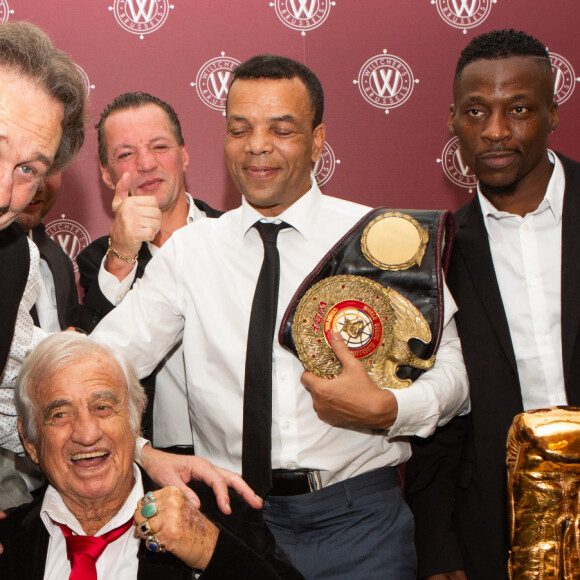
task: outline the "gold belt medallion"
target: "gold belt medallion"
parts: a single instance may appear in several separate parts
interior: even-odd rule
[[[310,288],[300,300],[293,319],[293,338],[300,359],[306,369],[321,377],[334,378],[340,374],[342,367],[329,345],[330,335],[334,332],[340,333],[351,352],[362,362],[371,378],[382,388],[404,388],[410,386],[412,380],[401,380],[396,374],[399,366],[404,365],[426,370],[434,364],[435,356],[422,360],[412,352],[408,344],[413,337],[427,344],[431,341],[431,331],[425,319],[412,303],[394,290],[364,277],[351,275],[341,275],[325,278]]]

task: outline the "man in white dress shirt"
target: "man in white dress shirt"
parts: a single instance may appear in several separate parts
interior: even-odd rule
[[[239,66],[234,73],[227,104],[226,163],[235,185],[242,194],[242,206],[215,220],[203,220],[175,233],[150,264],[144,277],[94,332],[95,338],[126,354],[146,376],[179,339],[183,337],[190,412],[196,452],[223,467],[241,472],[242,454],[245,362],[251,306],[264,255],[264,245],[255,223],[282,221],[289,226],[279,231],[280,278],[276,327],[300,284],[333,245],[370,209],[365,206],[322,195],[311,175],[313,166],[322,153],[325,137],[322,87],[312,71],[295,61],[277,56],[258,56]],[[411,455],[405,435],[428,435],[466,406],[467,382],[459,343],[453,322],[454,304],[448,296],[445,312],[445,328],[435,366],[414,383],[411,388],[395,392],[379,389],[344,345],[335,345],[345,369],[334,382],[310,377],[309,388],[314,390],[321,384],[338,389],[350,388],[358,402],[368,401],[366,425],[354,428],[336,428],[318,419],[309,393],[300,383],[304,370],[298,359],[275,341],[263,358],[272,357],[271,461],[273,486],[264,503],[265,517],[283,550],[306,577],[351,579],[392,577],[401,580],[416,578],[412,520],[398,488],[396,467]],[[145,459],[145,467],[155,473],[155,466]]]
[[[539,41],[523,32],[503,29],[476,36],[463,51],[455,73],[449,130],[459,138],[461,155],[479,179],[477,196],[456,213],[456,233],[447,281],[460,310],[456,318],[470,383],[472,415],[455,419],[425,444],[417,444],[407,468],[407,493],[416,517],[416,540],[421,578],[465,580],[506,580],[509,545],[506,466],[506,438],[513,419],[521,411],[556,405],[580,405],[579,282],[580,164],[547,149],[548,136],[558,127],[558,108],[554,98],[554,77],[547,48]]]

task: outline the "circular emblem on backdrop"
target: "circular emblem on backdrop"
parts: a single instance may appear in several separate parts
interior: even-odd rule
[[[120,26],[127,31],[134,34],[138,34],[142,40],[145,34],[148,34],[157,30],[165,23],[170,9],[175,7],[169,4],[168,0],[115,0],[114,5],[108,9],[114,11],[115,18]]]
[[[81,75],[84,81],[86,90],[87,98],[91,90],[95,88],[95,85],[91,85],[87,74],[82,67],[75,63],[75,66],[78,71]]]
[[[198,95],[204,104],[213,109],[225,112],[226,101],[232,72],[241,62],[231,57],[226,57],[223,51],[220,57],[213,58],[202,65],[197,74],[195,82],[191,82],[191,86],[195,86]]]
[[[14,14],[14,10],[9,9],[8,3],[7,0],[0,0],[0,23],[4,23],[4,22],[8,21],[9,17],[10,14]]]
[[[327,183],[331,178],[334,172],[335,166],[340,163],[340,160],[336,160],[333,150],[327,142],[325,142],[321,156],[315,164],[314,167],[314,175],[319,187],[320,187]]]
[[[468,189],[471,193],[477,184],[477,179],[475,175],[463,160],[459,145],[459,138],[453,137],[445,144],[442,154],[442,158],[437,160],[441,163],[445,174],[450,181],[459,186]]]
[[[330,12],[331,5],[335,5],[335,1],[325,0],[275,0],[274,2],[270,2],[270,6],[275,8],[277,16],[284,25],[294,30],[301,31],[304,36],[306,31],[312,30],[318,27],[327,19]]]
[[[496,0],[431,0],[431,4],[435,4],[440,17],[449,25],[458,29],[462,29],[465,35],[467,30],[478,26],[488,17],[491,11],[492,3],[496,3]]]
[[[413,90],[413,85],[419,81],[414,79],[412,70],[404,60],[396,56],[388,54],[384,49],[383,54],[375,56],[366,61],[359,72],[358,79],[352,82],[358,85],[361,94],[366,101],[375,107],[384,109],[388,115],[389,110],[400,106],[408,100]]]
[[[390,271],[405,270],[417,264],[420,265],[428,243],[429,237],[428,232],[413,218],[407,214],[396,212],[385,212],[375,218],[367,224],[361,236],[361,250],[369,262],[379,269]]]
[[[292,333],[298,356],[306,369],[321,377],[334,378],[340,374],[342,367],[329,344],[332,333],[338,332],[355,357],[359,359],[373,380],[382,388],[403,388],[410,385],[411,381],[398,379],[397,370],[401,364],[423,369],[431,368],[436,358],[420,359],[409,349],[408,342],[412,337],[427,343],[431,341],[430,328],[421,314],[412,303],[394,290],[362,276],[341,275],[325,278],[307,290],[299,302],[293,318]]]
[[[79,253],[90,244],[91,240],[87,230],[79,223],[73,220],[65,219],[64,213],[61,219],[50,222],[46,228],[46,234],[65,251],[73,263],[75,271],[79,270],[76,263],[76,258]]]
[[[549,52],[550,58],[554,75],[554,82],[555,92],[554,96],[555,100],[558,104],[561,104],[568,100],[574,91],[576,80],[580,80],[575,77],[575,73],[573,68],[569,61],[560,55],[552,52]]]

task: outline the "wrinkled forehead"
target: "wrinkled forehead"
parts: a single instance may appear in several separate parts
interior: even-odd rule
[[[40,410],[53,405],[56,400],[65,400],[77,404],[85,404],[96,398],[108,397],[125,403],[127,399],[127,386],[125,376],[117,361],[105,352],[98,351],[76,360],[47,369],[41,379],[37,381],[37,408]]]

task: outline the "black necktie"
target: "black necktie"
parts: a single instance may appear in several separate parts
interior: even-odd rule
[[[253,227],[258,230],[264,245],[264,257],[253,300],[249,326],[245,369],[242,456],[242,475],[247,482],[261,498],[268,493],[272,485],[271,462],[272,383],[272,352],[277,308],[279,279],[279,256],[276,244],[276,240],[280,230],[289,226],[283,222],[279,224],[256,222]]]

